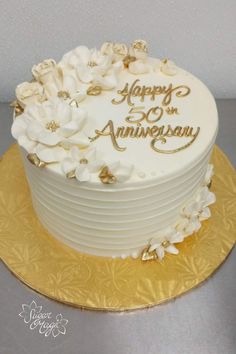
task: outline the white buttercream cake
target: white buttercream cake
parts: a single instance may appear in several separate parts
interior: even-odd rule
[[[64,55],[58,63],[50,58],[32,67],[33,80],[16,86],[15,113],[11,132],[19,144],[31,193],[33,205],[39,219],[51,235],[81,252],[110,257],[142,257],[142,259],[163,258],[166,253],[178,254],[178,243],[199,230],[203,221],[211,216],[209,207],[215,200],[215,195],[209,190],[213,169],[209,162],[218,127],[218,117],[214,98],[204,84],[193,75],[178,67],[168,59],[159,60],[149,57],[146,41],[136,40],[129,47],[122,43],[104,43],[99,50],[80,46]]]

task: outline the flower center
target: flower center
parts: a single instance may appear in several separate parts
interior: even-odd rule
[[[69,98],[70,98],[70,96],[69,92],[65,91],[59,91],[57,95],[58,97],[64,99],[65,100]]]
[[[88,62],[87,66],[92,67],[98,66],[96,65],[98,64],[94,61],[88,61]]]
[[[88,160],[86,158],[82,158],[80,161],[80,164],[88,164]]]
[[[59,127],[60,129],[60,124],[53,120],[49,122],[46,124],[46,129],[50,130],[51,132],[55,132]]]
[[[166,240],[162,242],[162,246],[165,248],[169,246],[170,246],[170,242]]]

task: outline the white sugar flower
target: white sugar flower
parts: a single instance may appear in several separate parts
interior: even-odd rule
[[[16,87],[16,97],[20,104],[23,108],[27,105],[31,105],[37,103],[43,102],[46,98],[44,94],[44,90],[42,85],[41,85],[37,82],[23,82]]]
[[[118,63],[112,64],[112,56],[105,55],[95,49],[91,49],[91,50],[84,46],[80,46],[75,49],[65,54],[59,64],[62,68],[66,67],[70,69],[75,69],[79,79],[84,83],[88,84],[89,83],[95,84],[99,82],[102,88],[107,89],[111,89],[115,87],[117,83],[116,73],[121,69],[121,65]]]
[[[210,184],[212,177],[214,173],[214,168],[212,164],[208,164],[207,169],[204,180],[204,185],[207,186]]]
[[[62,171],[69,177],[75,177],[78,181],[82,182],[89,181],[92,173],[98,172],[104,164],[103,160],[102,160],[94,147],[90,147],[86,149],[81,150],[77,147],[72,147],[70,151],[69,156],[64,159],[62,163]]]
[[[133,74],[137,75],[138,74],[143,74],[149,72],[152,68],[148,60],[148,55],[147,57],[148,52],[147,45],[146,41],[142,40],[135,40],[129,49],[129,54],[131,58],[135,58],[135,60],[130,62],[128,66],[128,71]]]
[[[178,222],[176,226],[176,229],[179,231],[183,232],[184,236],[185,237],[189,236],[195,232],[197,232],[201,227],[201,223],[197,215],[192,215],[189,217],[183,216]]]
[[[41,83],[45,83],[49,81],[52,77],[59,76],[58,69],[56,62],[52,59],[47,59],[42,62],[32,67],[32,72],[33,76],[37,81]]]
[[[147,59],[148,49],[147,42],[141,39],[134,41],[129,49],[129,54],[130,56],[134,56],[137,59],[145,60]]]
[[[127,181],[131,176],[134,170],[134,166],[132,164],[120,161],[116,161],[107,164],[108,169],[115,177],[117,182],[122,182],[120,183]]]
[[[75,70],[69,70],[65,68],[59,68],[60,75],[59,80],[57,76],[52,75],[51,80],[44,84],[45,93],[48,98],[57,96],[71,104],[74,100],[78,104],[86,98],[88,85],[85,85],[78,80]]]
[[[174,227],[170,227],[168,228],[162,232],[162,236],[163,242],[154,240],[156,239],[151,240],[151,246],[150,246],[148,251],[151,252],[155,250],[157,257],[161,260],[164,258],[165,252],[173,254],[177,254],[179,253],[178,249],[174,246],[175,243],[179,243],[183,241],[184,237],[182,233],[178,231],[176,231]]]
[[[36,152],[39,158],[46,162],[52,162],[65,158],[65,153],[64,148],[69,148],[74,145],[81,147],[86,147],[89,143],[87,128],[87,120],[86,113],[81,108],[74,108],[56,98],[47,102],[26,107],[25,112],[15,119],[12,126],[12,134],[18,141],[19,145],[23,146],[29,153]]]
[[[190,218],[191,217],[198,217],[200,221],[202,221],[208,219],[211,215],[210,208],[209,210],[208,206],[214,203],[216,199],[214,193],[210,192],[208,188],[206,187],[202,187],[198,193],[195,200],[186,207],[185,207],[183,211],[184,215]]]
[[[211,215],[210,208],[209,210],[208,206],[214,203],[216,199],[214,193],[210,192],[207,187],[202,187],[198,192],[194,201],[192,202],[183,209],[182,216],[183,216],[176,226],[177,230],[182,230],[185,236],[191,235],[192,233],[196,232],[200,229],[201,225],[201,221],[208,219]]]
[[[164,74],[169,76],[173,76],[176,75],[178,70],[177,67],[174,62],[171,61],[167,59],[165,59],[161,61],[160,66],[160,71]]]

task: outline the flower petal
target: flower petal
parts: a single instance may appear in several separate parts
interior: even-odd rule
[[[26,133],[30,140],[38,141],[39,134],[40,134],[42,130],[44,130],[43,126],[37,121],[33,121],[27,126]]]
[[[135,74],[141,74],[146,73],[148,72],[150,68],[149,64],[146,63],[141,60],[137,60],[135,61],[130,63],[128,69],[130,73]]]
[[[35,141],[30,140],[27,136],[23,135],[18,138],[18,144],[21,146],[29,153],[33,152],[33,151],[37,144]]]
[[[88,167],[89,172],[92,173],[99,171],[104,164],[104,161],[100,160],[97,160],[90,162],[87,167]]]
[[[70,148],[71,146],[76,145],[82,148],[87,146],[91,143],[90,142],[87,136],[81,132],[79,132],[68,138],[61,141],[61,145],[66,148]]]
[[[50,132],[49,130],[45,129],[43,129],[38,135],[38,139],[37,137],[38,142],[39,142],[46,145],[53,146],[57,145],[58,143],[62,141],[62,137],[60,136],[55,132]]]
[[[69,137],[75,134],[76,133],[80,130],[81,122],[78,120],[73,120],[62,126],[57,130],[57,134],[65,138]]]
[[[161,243],[155,243],[151,245],[148,250],[151,252],[155,250],[161,246]]]
[[[94,85],[96,85],[100,86],[105,90],[109,90],[113,88],[117,85],[117,79],[115,75],[112,75],[108,76],[96,76],[93,80]]]
[[[61,160],[65,159],[66,155],[66,153],[64,149],[60,147],[56,146],[57,147],[45,147],[41,145],[36,148],[36,153],[39,158],[43,161],[49,163],[61,161]]]
[[[61,166],[62,170],[64,173],[65,174],[66,174],[74,170],[75,170],[76,166],[77,166],[77,162],[70,158],[65,158],[62,162]]]
[[[90,174],[86,165],[80,164],[79,163],[79,167],[78,165],[75,171],[75,175],[78,181],[82,182],[89,181],[90,177]]]
[[[199,216],[199,220],[201,221],[206,220],[209,218],[210,218],[211,214],[211,212],[209,208],[207,207],[205,207],[202,211]]]
[[[27,127],[26,121],[25,121],[24,117],[17,117],[14,121],[11,128],[11,133],[15,139],[16,139],[20,138],[18,137],[25,134],[25,131]]]
[[[79,78],[82,82],[87,83],[91,82],[93,79],[93,77],[91,71],[88,67],[84,66],[78,66],[77,69],[77,74]]]
[[[165,248],[165,251],[172,254],[178,254],[179,252],[179,250],[172,244],[170,245],[169,246]]]
[[[165,250],[163,246],[159,246],[156,250],[156,251],[158,258],[158,259],[162,260],[163,259],[165,254]]]
[[[183,242],[184,238],[183,234],[180,232],[176,232],[170,237],[169,241],[172,243],[178,243]]]

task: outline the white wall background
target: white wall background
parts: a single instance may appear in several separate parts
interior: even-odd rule
[[[166,57],[174,59],[176,63],[195,74],[207,84],[217,98],[229,98],[236,97],[236,0],[113,0],[0,0],[0,101],[10,101],[14,96],[15,85],[31,78],[30,70],[33,64],[50,57],[57,60],[67,51],[80,44],[85,44],[90,47],[98,46],[105,40],[130,42],[134,39],[143,38],[149,42],[150,54],[161,58]]]

